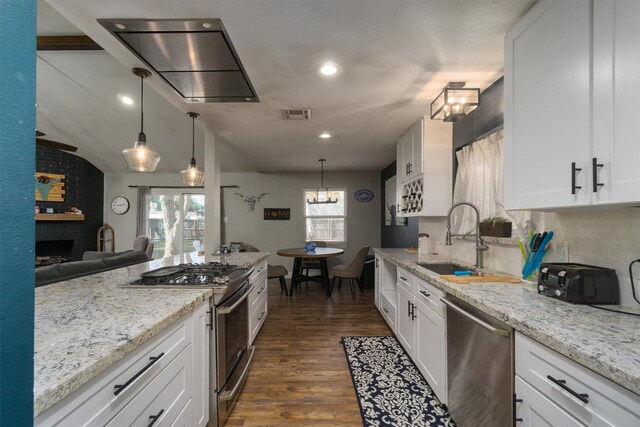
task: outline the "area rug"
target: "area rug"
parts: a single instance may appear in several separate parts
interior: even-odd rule
[[[356,392],[364,426],[440,426],[453,427],[455,424],[428,384],[395,337],[382,336],[378,337],[341,337]]]

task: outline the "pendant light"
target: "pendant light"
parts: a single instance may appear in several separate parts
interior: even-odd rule
[[[204,179],[204,173],[197,168],[195,156],[195,119],[199,117],[199,114],[194,112],[188,112],[187,115],[192,118],[192,156],[191,160],[187,169],[181,171],[180,173],[182,180],[185,185],[194,186],[199,186],[203,185]]]
[[[141,99],[140,103],[141,107],[141,130],[135,143],[133,148],[123,150],[122,152],[128,165],[131,170],[139,172],[155,172],[160,160],[160,155],[156,152],[149,149],[147,145],[146,136],[144,133],[144,113],[143,109],[144,105],[144,85],[143,80],[151,75],[149,71],[143,68],[133,68],[133,73],[141,79]]]
[[[322,186],[318,187],[312,200],[308,199],[306,200],[308,204],[328,204],[337,203],[338,199],[337,194],[335,195],[329,192],[327,187],[324,186],[323,179],[323,166],[326,159],[320,159],[317,161],[321,162],[321,185]]]
[[[443,120],[446,122],[455,122],[460,118],[462,118],[477,108],[480,104],[480,88],[465,88],[465,82],[450,82],[442,91],[431,104],[430,109],[430,117],[434,120]]]

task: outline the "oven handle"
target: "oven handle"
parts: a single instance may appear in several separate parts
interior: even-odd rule
[[[482,327],[488,330],[493,334],[499,336],[508,336],[510,335],[509,331],[504,330],[496,328],[464,310],[458,306],[447,300],[441,297],[441,301],[450,308],[456,311],[462,315],[468,318]]]
[[[234,386],[232,390],[221,393],[218,399],[221,402],[232,400],[235,396],[244,382],[248,374],[252,359],[254,354],[255,348],[254,346],[249,346],[249,354],[247,362],[243,371],[238,381]]]
[[[249,288],[241,298],[232,305],[228,307],[220,308],[217,310],[217,314],[228,314],[232,312],[247,298],[254,287],[252,284]]]

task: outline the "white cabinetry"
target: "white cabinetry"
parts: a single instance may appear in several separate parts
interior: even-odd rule
[[[412,359],[414,358],[415,338],[415,309],[413,293],[413,285],[401,280],[400,277],[401,274],[399,269],[398,274],[398,302],[397,325],[396,336],[405,349],[407,353]]]
[[[451,124],[429,119],[425,117],[413,125],[400,139],[397,144],[397,214],[401,216],[445,216],[451,204],[452,190],[452,129]]]
[[[375,287],[377,306],[382,316],[388,324],[392,331],[396,333],[396,321],[397,317],[396,313],[397,301],[396,274],[397,269],[395,264],[390,262],[380,255],[376,253],[376,273],[375,278],[376,280]]]
[[[640,2],[633,0],[582,0],[576,1],[545,0],[537,2],[519,23],[505,37],[505,143],[504,147],[505,205],[506,209],[546,209],[640,202],[640,145],[636,140],[640,130],[640,122],[635,117],[640,106],[640,61],[636,49],[640,41]]]
[[[249,280],[251,286],[253,286],[248,298],[249,312],[249,344],[252,344],[265,321],[267,316],[268,300],[267,296],[268,294],[267,262],[263,261],[256,266]]]
[[[631,426],[640,426],[640,397],[535,341],[516,332],[515,345],[516,373],[516,417],[522,419],[525,426],[543,426],[547,425],[560,426],[587,425],[596,427]]]
[[[209,353],[209,328],[205,322],[210,318],[206,314],[210,307],[210,302],[206,301],[198,306],[193,312],[186,315],[54,406],[43,413],[34,420],[35,426],[134,425],[147,425],[153,417],[157,417],[156,425],[170,425],[183,419],[190,425],[205,426],[208,421],[209,395],[208,391]]]

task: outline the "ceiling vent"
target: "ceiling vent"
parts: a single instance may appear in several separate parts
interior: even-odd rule
[[[281,111],[284,120],[309,120],[311,115],[311,109],[282,109]]]
[[[100,23],[124,45],[167,83],[188,103],[223,102],[259,102],[258,97],[220,19],[202,19],[157,19],[153,20],[133,19],[98,19]]]

